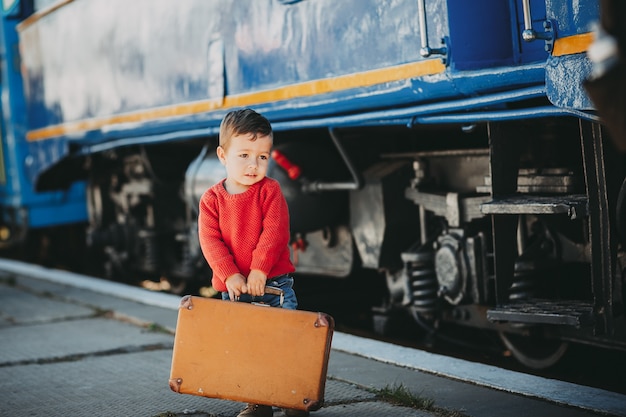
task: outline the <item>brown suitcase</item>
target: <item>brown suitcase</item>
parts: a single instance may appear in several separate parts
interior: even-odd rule
[[[169,385],[172,390],[179,393],[294,409],[313,411],[319,409],[323,403],[326,377],[334,324],[333,318],[325,313],[282,309],[263,305],[234,302],[191,296],[184,296],[180,304],[174,343]]]

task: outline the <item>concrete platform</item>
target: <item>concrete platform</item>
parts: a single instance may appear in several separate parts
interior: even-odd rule
[[[0,260],[0,416],[14,417],[29,416],[144,416],[148,417],[209,416],[236,416],[242,407],[241,403],[177,394],[169,389],[168,382],[179,297],[126,286],[120,284],[6,260]],[[605,391],[536,377],[454,359],[340,333],[334,336],[323,408],[313,413],[313,417],[355,416],[490,417],[538,416],[577,417],[607,415],[626,416],[626,396]],[[434,401],[434,409],[423,410],[394,405],[377,397],[377,390],[401,385],[417,396]],[[284,415],[277,408],[274,416]]]

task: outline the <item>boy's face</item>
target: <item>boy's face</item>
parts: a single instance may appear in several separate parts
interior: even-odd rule
[[[235,135],[231,137],[226,147],[218,146],[217,151],[218,157],[226,169],[227,177],[225,184],[227,191],[232,194],[240,193],[246,190],[252,185],[260,181],[266,176],[272,144],[272,140],[270,136],[265,136],[257,135],[255,140],[250,140],[255,136],[251,133],[247,134]]]

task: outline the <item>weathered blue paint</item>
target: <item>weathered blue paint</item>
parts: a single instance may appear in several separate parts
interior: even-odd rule
[[[70,3],[22,30],[23,57],[27,70],[27,94],[29,106],[29,129],[37,129],[50,125],[208,99],[210,86],[208,61],[218,59],[224,62],[225,94],[236,95],[422,60],[419,54],[419,29],[417,25],[417,2],[410,0],[387,2],[376,0],[343,1],[319,0],[287,5],[273,1],[225,0],[208,2],[200,0],[176,3],[160,0],[138,0],[131,3],[90,0]],[[428,30],[433,40],[446,36],[446,21],[438,22],[434,19]],[[445,1],[430,1],[431,16],[445,16]],[[209,47],[218,38],[224,44],[223,57],[207,56],[213,52]],[[368,89],[370,94],[376,94],[378,88]],[[312,100],[303,99],[303,106]]]
[[[0,21],[1,70],[2,74],[0,88],[6,100],[2,100],[1,109],[2,160],[0,163],[2,171],[2,180],[0,184],[0,224],[17,224],[24,228],[39,227],[86,221],[87,217],[85,202],[85,187],[83,182],[76,182],[67,190],[44,192],[36,191],[34,180],[40,171],[66,155],[68,143],[65,139],[46,141],[38,145],[40,149],[35,149],[24,140],[27,129],[27,105],[22,90],[22,77],[20,73],[20,61],[18,53],[17,15],[28,12],[29,5],[16,1],[3,10],[4,16]]]
[[[558,37],[564,37],[586,32],[592,31],[594,23],[598,22],[599,14],[599,2],[595,0],[545,0],[546,18],[552,20],[557,23],[557,33]]]
[[[51,125],[209,99],[209,59],[222,59],[224,64],[225,95],[236,95],[425,60],[419,56],[419,29],[417,19],[417,2],[412,0],[391,1],[367,0],[337,2],[330,0],[303,1],[288,6],[274,1],[188,1],[177,5],[174,12],[170,1],[138,0],[129,5],[101,0],[72,2],[22,30],[23,57],[27,70],[27,92],[29,107],[29,130]],[[468,18],[467,5],[460,1],[427,1],[428,38],[432,44],[448,38],[450,50],[451,76],[456,70],[493,68],[522,60],[515,52],[509,3],[498,0],[482,0],[484,12],[480,20]],[[458,96],[455,84],[432,87],[447,79],[437,80],[426,80],[428,89],[420,86],[421,80],[412,80],[413,85],[405,90],[400,82],[292,100],[287,103],[272,103],[265,107],[276,108],[278,118],[308,117],[312,114],[330,114]],[[222,52],[209,47],[217,38],[224,43],[223,57],[206,56]],[[486,88],[490,72],[476,78],[475,90]],[[285,107],[298,108],[298,113],[281,111]],[[519,80],[526,83],[540,82],[536,80]]]
[[[427,39],[432,48],[444,47],[447,53],[426,58],[420,56],[421,39],[417,0],[226,0],[173,2],[169,0],[74,0],[24,22],[19,28],[20,68],[12,64],[18,59],[17,16],[28,9],[32,3],[18,1],[5,11],[2,24],[5,72],[2,89],[10,92],[10,107],[4,110],[3,143],[8,181],[0,190],[13,207],[53,200],[33,190],[41,175],[70,158],[121,146],[175,141],[215,134],[230,99],[280,89],[296,88],[297,95],[284,98],[251,97],[249,103],[269,118],[278,130],[308,127],[426,123],[513,119],[527,116],[532,110],[506,111],[501,107],[511,92],[521,92],[516,101],[534,97],[537,90],[561,111],[537,110],[545,116],[592,108],[579,83],[590,69],[584,54],[552,58],[541,41],[525,42],[520,38],[523,27],[522,0],[425,0]],[[541,31],[545,20],[555,21],[557,38],[584,33],[598,16],[597,0],[531,0],[533,29]],[[432,60],[446,63],[444,72],[306,93],[297,89],[299,85],[355,75],[363,77],[370,71]],[[166,116],[157,114],[162,110],[209,102],[215,107]],[[482,113],[466,114],[473,98],[483,98]],[[28,134],[53,127],[43,136],[27,142]],[[33,5],[43,11],[53,3],[41,0]],[[82,198],[84,191],[74,190],[64,198]],[[63,134],[64,126],[80,126]],[[83,222],[84,210],[74,217]],[[117,116],[126,117],[122,123],[115,122]],[[131,120],[133,114],[142,114],[142,118]]]
[[[547,95],[551,103],[560,108],[570,109],[589,110],[595,108],[587,95],[582,86],[583,81],[587,78],[591,71],[591,63],[584,53],[574,55],[570,55],[562,57],[552,57],[548,62],[546,69],[546,89]]]
[[[591,63],[584,52],[575,55],[559,56],[550,56],[547,62],[546,71],[546,85],[547,95],[551,103],[560,108],[586,110],[593,109],[593,105],[582,86],[582,82],[587,78],[591,71]],[[557,22],[557,36],[561,38],[583,34],[593,30],[593,24],[599,19],[599,2],[592,0],[546,0],[547,18]]]

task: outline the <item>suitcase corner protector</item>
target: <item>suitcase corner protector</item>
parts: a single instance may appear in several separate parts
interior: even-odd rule
[[[177,393],[180,393],[180,389],[182,384],[182,378],[172,378],[170,379],[169,380],[169,386],[171,390]]]
[[[315,411],[320,409],[323,405],[323,401],[320,401],[305,399],[304,404],[305,402],[305,410],[308,411]]]
[[[189,295],[186,295],[181,298],[179,306],[179,309],[186,309],[190,310],[193,309],[193,296]]]
[[[319,312],[318,311],[318,315],[317,319],[314,324],[315,327],[323,327],[334,328],[334,321],[333,317],[325,313]]]

